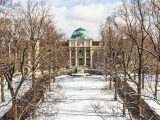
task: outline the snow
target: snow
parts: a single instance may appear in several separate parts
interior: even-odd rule
[[[114,101],[113,97],[114,99],[113,91],[106,90],[104,89],[108,84],[108,82],[105,82],[103,76],[96,75],[94,76],[83,76],[79,77],[75,76],[71,76],[63,75],[64,76],[60,76],[56,77],[56,83],[51,83],[51,90],[46,92],[44,101],[39,107],[36,112],[38,120],[53,120],[54,118],[57,120],[101,120],[103,116],[104,117],[111,120],[116,120],[114,119],[122,120],[126,119],[126,118],[122,116],[122,105],[119,101]]]
[[[154,89],[155,81],[155,75],[151,75],[151,74],[149,75],[145,74],[145,79],[144,77],[145,82],[144,89],[142,89],[142,97],[149,106],[159,115],[160,115],[160,92],[159,90],[157,97],[157,101],[154,97],[154,91],[155,87]],[[135,83],[128,81],[128,82],[132,88],[136,91],[137,91],[137,87]]]
[[[10,92],[8,88],[7,82],[5,79],[5,102],[1,103],[0,104],[0,117],[1,117],[10,109],[12,104],[11,101],[11,96]],[[23,84],[22,85],[22,86],[19,91],[19,93],[17,97],[17,98],[21,98],[21,96],[23,96],[28,90],[31,86],[31,79],[27,79],[29,80],[25,80]],[[17,87],[20,81],[21,77],[22,76],[15,76],[13,79],[13,83],[15,89]],[[1,97],[1,93],[0,91],[0,95]],[[1,85],[0,88],[1,90]]]

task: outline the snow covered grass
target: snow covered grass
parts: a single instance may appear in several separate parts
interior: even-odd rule
[[[0,104],[0,117],[1,117],[10,109],[12,104],[11,101],[11,95],[9,90],[8,87],[7,81],[5,81],[5,102],[1,103]],[[29,80],[25,80],[24,84],[23,82],[21,89],[20,87],[19,93],[17,97],[17,98],[21,98],[21,96],[23,96],[31,86],[31,79],[27,79]],[[21,77],[21,76],[15,76],[13,79],[13,83],[15,89],[18,85],[20,81]],[[1,97],[1,93],[0,91],[0,95]],[[0,88],[1,90],[1,85]]]
[[[157,95],[157,99],[156,100],[154,96],[155,82],[155,75],[145,75],[144,81],[145,81],[144,89],[142,89],[142,97],[147,103],[151,108],[152,106],[153,111],[154,109],[155,111],[159,116],[160,114],[160,82],[158,86],[159,86],[158,89],[159,91]],[[135,83],[131,82],[128,81],[128,82],[135,91],[137,91],[137,85]]]
[[[113,91],[110,91],[104,88],[108,86],[108,82],[105,82],[103,76],[83,76],[79,77],[63,75],[56,78],[56,83],[51,83],[51,90],[46,92],[44,101],[39,107],[36,112],[38,120],[54,120],[52,119],[61,120],[100,120],[104,118],[107,120],[109,119],[112,120],[124,120],[128,118],[123,117],[122,112],[122,105],[119,101],[114,101],[113,97],[114,99]]]

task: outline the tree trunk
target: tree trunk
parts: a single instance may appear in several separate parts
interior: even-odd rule
[[[53,71],[53,77],[52,75],[53,82],[54,84],[55,80],[55,73]]]
[[[142,89],[144,89],[144,83],[145,85],[144,79],[145,75],[143,70],[142,75]]]
[[[139,57],[139,62],[138,75],[138,96],[137,100],[138,106],[138,120],[141,120],[142,119],[141,112],[142,114],[141,101],[141,92],[142,88],[141,90],[142,86],[142,82],[141,79],[142,67],[141,69],[142,64],[141,59],[141,54]]]
[[[35,64],[35,60],[36,54],[35,50],[36,52],[35,48],[36,44],[34,41],[32,44],[31,57],[31,69],[32,73],[31,71],[32,75],[32,87],[34,91],[36,81],[35,76],[35,69],[36,71]]]
[[[51,91],[51,70],[49,66],[48,70],[49,74],[49,80],[50,78],[49,83],[49,91]]]
[[[158,86],[159,79],[158,81],[159,77],[159,68],[157,67],[156,71],[155,84],[155,96],[154,94],[155,98],[157,98]]]
[[[109,89],[110,91],[112,88],[112,79],[110,77]]]
[[[136,71],[134,71],[134,80],[136,80]]]
[[[123,115],[126,116],[126,103],[127,105],[126,100],[126,96],[127,92],[126,94],[127,90],[126,92],[126,86],[125,86],[127,81],[126,76],[126,72],[124,75],[124,81],[122,82],[124,82],[122,86],[123,86],[122,90],[122,92],[124,87],[124,94],[123,107]]]
[[[36,80],[35,75],[34,71],[35,73],[35,68],[33,64],[32,69],[32,87],[34,90],[35,87],[35,83],[36,81],[35,78]]]
[[[33,105],[35,105],[36,99],[36,83],[35,70],[35,64],[34,66],[35,62],[33,60],[32,62],[32,82],[33,96]],[[35,111],[33,111],[32,116],[32,120],[35,120]],[[34,59],[33,57],[32,59]]]
[[[118,90],[118,80],[116,76],[115,81],[115,89],[114,100],[117,100]]]
[[[18,120],[17,107],[17,102],[16,97],[14,91],[13,82],[10,82],[9,87],[12,99],[12,108],[13,118],[14,120]],[[10,81],[12,81],[11,78]]]
[[[17,103],[16,98],[13,98],[12,102],[13,112],[13,116],[14,120],[18,120],[17,105]]]
[[[1,79],[1,102],[5,102],[5,89],[4,91],[5,87],[4,78],[2,74]]]
[[[33,105],[37,104],[36,103],[36,81],[37,83],[36,79],[36,75],[35,77],[36,73],[35,75],[36,65],[36,61],[35,63],[36,59],[36,55],[37,57],[36,50],[36,43],[37,43],[35,40],[33,43],[32,41],[32,45],[31,56],[32,57],[31,60],[32,60],[31,63],[32,69],[31,67],[32,71],[32,82],[33,96]],[[32,119],[35,120],[36,119],[36,115],[34,110],[32,114]]]
[[[42,78],[44,75],[44,68],[42,64],[41,66],[41,72]]]

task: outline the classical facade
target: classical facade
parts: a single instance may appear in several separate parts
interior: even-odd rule
[[[89,35],[88,31],[86,31],[86,30],[82,28],[79,28],[75,30],[72,35],[70,39],[68,40],[69,44],[69,66],[72,67],[76,67],[81,66],[88,67],[92,68],[94,64],[94,60],[93,55],[96,50],[98,50],[102,49],[102,46],[100,42],[98,41],[94,41]]]

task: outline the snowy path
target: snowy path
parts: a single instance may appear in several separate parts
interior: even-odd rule
[[[107,117],[107,119],[114,120],[122,120],[126,119],[122,117],[122,112],[120,109],[122,105],[118,102],[113,100],[113,94],[111,91],[109,92],[104,91],[103,88],[108,84],[104,80],[103,76],[92,76],[82,77],[64,76],[60,76],[56,78],[56,84],[51,83],[53,84],[52,85],[51,91],[47,91],[46,95],[45,96],[45,102],[41,105],[40,105],[38,111],[37,109],[38,120],[53,120],[54,116],[56,120],[101,120],[101,117],[96,114]],[[98,111],[98,113],[96,112],[94,111]]]

